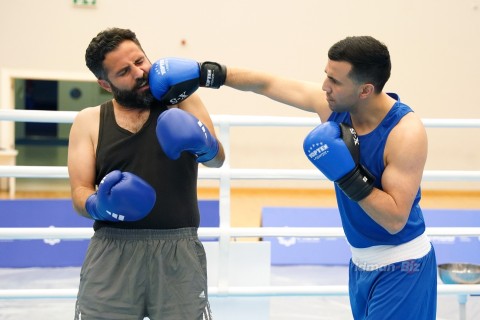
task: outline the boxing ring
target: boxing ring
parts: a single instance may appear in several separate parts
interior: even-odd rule
[[[313,127],[318,124],[318,119],[305,118],[213,115],[212,119],[216,127],[225,150],[226,160],[223,167],[214,169],[201,167],[199,171],[199,179],[219,181],[219,227],[199,228],[200,238],[218,238],[219,252],[218,280],[216,285],[209,287],[210,297],[265,297],[308,296],[348,296],[348,289],[346,285],[329,285],[311,286],[305,285],[283,286],[274,285],[264,286],[233,286],[229,284],[228,268],[221,267],[228,264],[230,243],[239,238],[278,237],[278,236],[328,238],[345,236],[342,228],[304,227],[255,227],[249,228],[232,227],[230,219],[230,201],[231,181],[236,180],[327,180],[317,169],[247,169],[231,168],[230,163],[231,140],[230,133],[232,127]],[[92,228],[0,228],[0,240],[53,239],[89,239],[93,234]],[[29,122],[71,123],[78,112],[70,111],[35,111],[0,109],[0,121]],[[59,166],[14,166],[0,165],[0,178],[35,178],[68,179],[67,167]],[[67,289],[49,289],[0,289],[0,299],[76,299],[77,288]],[[480,285],[443,284],[438,282],[438,295],[457,295],[460,308],[460,318],[465,319],[464,308],[468,295],[480,295]],[[447,170],[433,171],[424,171],[423,181],[471,181],[480,182],[480,171],[451,171]],[[426,128],[480,128],[480,119],[423,119]],[[442,237],[455,236],[480,237],[480,227],[432,227],[425,230],[429,236]]]

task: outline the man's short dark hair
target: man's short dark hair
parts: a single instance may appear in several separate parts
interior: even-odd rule
[[[133,41],[143,51],[139,41],[134,32],[128,29],[114,28],[109,28],[97,34],[97,36],[92,39],[86,51],[85,56],[86,65],[95,76],[99,79],[106,79],[106,73],[104,69],[103,64],[106,54],[117,49],[122,42],[128,40]]]
[[[349,75],[351,79],[359,83],[370,83],[374,85],[376,93],[380,93],[390,76],[391,68],[391,64],[390,55],[387,46],[374,38],[370,36],[352,36],[344,39],[336,43],[329,49],[328,54],[329,59],[335,61],[344,61],[353,65]]]

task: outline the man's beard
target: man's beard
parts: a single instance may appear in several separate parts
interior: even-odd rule
[[[130,90],[122,90],[116,87],[110,82],[110,85],[114,99],[121,105],[128,108],[143,109],[149,109],[159,103],[153,96],[149,89],[140,93],[138,90],[144,83],[144,79],[138,79],[136,84],[134,88]]]

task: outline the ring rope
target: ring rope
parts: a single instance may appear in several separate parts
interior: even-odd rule
[[[231,237],[235,238],[280,237],[304,237],[327,238],[334,238],[345,237],[343,228],[339,227],[230,227],[226,228],[210,227],[202,227],[197,230],[200,238],[216,238],[226,233]],[[90,239],[93,235],[94,231],[90,228],[78,227],[59,227],[37,228],[33,227],[21,228],[12,228],[0,228],[0,240],[14,239],[21,240],[46,239]],[[426,235],[434,237],[443,237],[460,236],[465,237],[480,236],[480,227],[430,227],[426,229]]]
[[[270,116],[255,116],[233,115],[212,115],[212,120],[215,125],[219,125],[222,123],[232,126],[287,126],[291,127],[300,126],[317,126],[321,121],[316,117],[292,117]],[[72,123],[78,111],[56,111],[9,109],[0,109],[0,121],[31,122],[69,123]],[[480,128],[480,119],[422,119],[423,124],[427,127],[434,128]]]
[[[210,297],[267,297],[290,296],[348,296],[348,285],[319,285],[317,286],[231,286],[227,288],[222,288],[213,286],[209,286],[208,291]],[[77,295],[78,289],[0,289],[0,299],[18,300],[23,299],[76,299]],[[472,295],[480,294],[480,285],[470,285],[438,284],[436,293],[444,295]]]
[[[229,178],[235,180],[328,180],[320,171],[312,169],[237,169],[231,168],[227,170]],[[0,177],[35,178],[41,178],[64,179],[68,178],[68,168],[65,166],[16,166],[0,165]],[[472,181],[470,182],[480,181],[480,171],[431,170],[426,170],[423,175],[423,181]],[[209,168],[199,168],[198,179],[219,179],[223,177],[226,170],[221,168],[217,169]]]

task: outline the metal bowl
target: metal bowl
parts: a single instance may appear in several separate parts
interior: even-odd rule
[[[438,265],[439,275],[444,284],[480,284],[480,265],[475,264],[461,263],[447,263]]]

